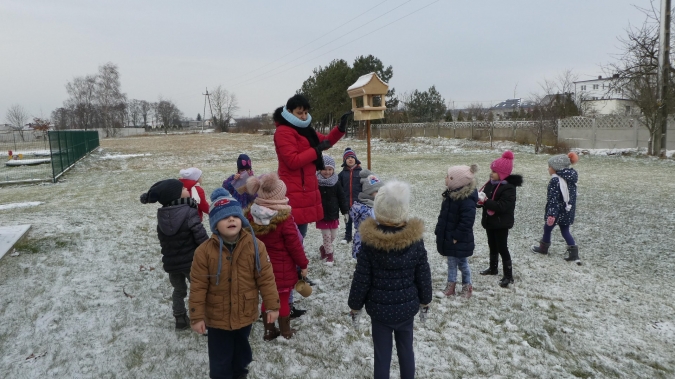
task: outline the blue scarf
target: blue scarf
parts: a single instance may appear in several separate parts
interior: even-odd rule
[[[308,127],[311,123],[312,119],[311,115],[308,112],[308,115],[307,120],[303,121],[297,117],[287,110],[288,109],[284,106],[281,113],[284,118],[290,123],[299,128],[304,128]]]

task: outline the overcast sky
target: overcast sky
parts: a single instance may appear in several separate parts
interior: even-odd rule
[[[583,81],[602,74],[601,66],[613,60],[620,47],[616,37],[623,35],[629,24],[640,25],[645,17],[632,5],[649,6],[649,0],[521,0],[463,1],[455,0],[227,1],[121,0],[0,0],[0,123],[5,122],[6,109],[13,104],[23,105],[33,116],[47,116],[68,97],[64,85],[75,77],[95,73],[100,65],[113,61],[120,68],[122,89],[129,98],[156,101],[160,96],[174,101],[187,117],[192,118],[203,112],[205,88],[221,85],[238,96],[240,117],[270,112],[294,94],[315,67],[327,65],[332,59],[344,59],[351,64],[357,56],[372,54],[393,67],[394,74],[390,84],[398,94],[416,89],[425,90],[432,85],[458,109],[476,100],[489,105],[514,96],[527,98],[540,89],[539,84],[546,78],[552,79],[565,69],[573,69]]]

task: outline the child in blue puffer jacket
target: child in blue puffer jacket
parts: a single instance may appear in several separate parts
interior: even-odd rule
[[[350,217],[353,221],[355,231],[353,240],[352,253],[353,258],[357,259],[361,246],[361,237],[358,229],[362,222],[369,218],[373,218],[373,206],[375,197],[384,183],[380,181],[378,177],[366,169],[362,169],[360,173],[360,179],[362,190],[358,196],[358,201],[354,202],[349,212]]]
[[[558,155],[551,157],[548,161],[548,169],[549,173],[552,177],[548,184],[544,231],[544,233],[539,245],[532,246],[532,251],[536,253],[547,254],[551,243],[551,233],[555,226],[559,226],[561,233],[567,244],[567,248],[568,256],[564,259],[567,261],[572,261],[581,266],[581,262],[578,253],[578,247],[569,229],[574,222],[576,207],[578,172],[569,166],[578,161],[578,157],[573,151],[566,155]]]
[[[468,257],[473,255],[475,247],[473,229],[476,213],[476,204],[478,200],[478,195],[476,183],[474,176],[477,169],[476,165],[470,166],[449,166],[445,180],[447,190],[442,194],[444,198],[435,231],[437,249],[440,254],[447,257],[448,273],[447,285],[443,292],[444,296],[455,296],[455,291],[458,267],[462,274],[462,297],[468,299],[472,296],[472,290],[471,273],[468,261]]]

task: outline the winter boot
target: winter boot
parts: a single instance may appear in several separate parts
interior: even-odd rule
[[[504,288],[507,288],[509,285],[514,283],[512,272],[512,267],[511,262],[504,262],[503,265],[504,277],[500,280],[499,285]]]
[[[275,339],[280,335],[280,331],[276,328],[275,323],[268,323],[266,317],[263,317],[264,331],[263,340],[266,341],[270,341]]]
[[[278,317],[280,329],[280,333],[285,339],[289,339],[293,337],[293,336],[296,332],[296,330],[291,328],[290,321],[290,317],[289,316],[285,317]]]
[[[455,296],[456,294],[456,282],[448,282],[445,289],[444,288],[443,293],[446,297]]]
[[[300,317],[306,313],[308,311],[304,310],[298,309],[291,305],[291,311],[289,316],[292,320],[293,319]]]
[[[334,257],[333,253],[328,253],[330,254],[326,254],[325,265],[329,266],[333,266],[334,262]]]
[[[462,292],[461,297],[467,299],[469,299],[472,295],[472,291],[473,289],[471,284],[466,284],[462,285]]]
[[[574,262],[578,265],[582,264],[579,257],[578,252],[578,246],[576,245],[572,245],[574,246],[569,246],[567,247],[568,257],[564,258],[565,260],[570,262]]]
[[[319,247],[321,260],[323,260],[327,258],[327,254],[326,254],[324,246],[323,245]]]
[[[498,273],[498,255],[499,254],[490,252],[490,261],[489,268],[480,272],[481,275],[497,275]]]
[[[531,251],[535,253],[544,254],[548,254],[548,251],[551,244],[540,241],[538,246],[534,244],[531,248]]]
[[[190,328],[190,320],[186,313],[182,313],[184,314],[174,316],[176,321],[175,322],[175,329],[178,330],[185,330]]]

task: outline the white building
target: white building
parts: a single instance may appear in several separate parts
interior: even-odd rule
[[[630,115],[639,113],[637,106],[620,91],[613,88],[612,83],[613,78],[604,78],[599,75],[597,79],[587,80],[574,82],[575,102],[583,115],[587,116],[598,115]]]

